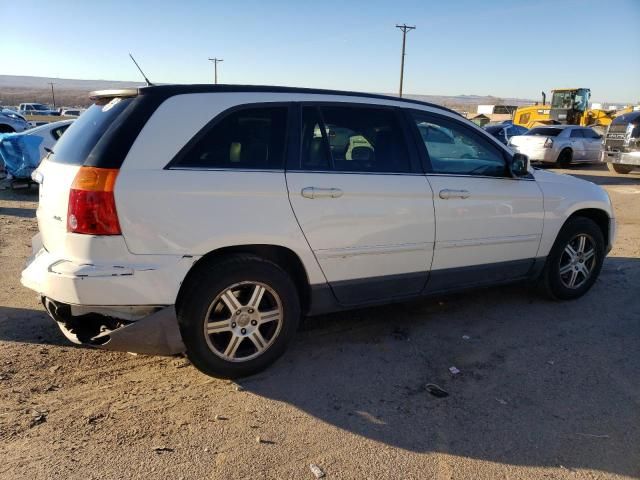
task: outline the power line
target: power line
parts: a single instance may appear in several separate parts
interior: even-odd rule
[[[215,58],[208,58],[209,61],[213,62],[214,66],[214,83],[216,84],[218,83],[217,78],[217,64],[224,61],[223,59],[219,59],[214,57]]]
[[[405,24],[400,25],[396,25],[395,27],[400,29],[403,33],[402,47],[401,60],[400,83],[399,90],[399,97],[402,97],[403,86],[404,64],[405,53],[406,37],[407,32],[412,30],[416,28],[415,26],[408,26]]]
[[[54,87],[55,83],[53,82],[47,82],[51,87],[52,98],[53,104],[53,109],[57,108],[56,107],[55,100]]]

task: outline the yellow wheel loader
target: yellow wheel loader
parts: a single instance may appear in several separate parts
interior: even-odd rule
[[[567,124],[593,127],[604,131],[616,116],[633,111],[632,107],[616,111],[611,111],[599,109],[589,109],[590,88],[575,88],[573,89],[558,89],[552,90],[551,104],[546,104],[546,94],[542,93],[543,99],[542,104],[519,107],[514,114],[513,123],[529,128],[540,125]]]

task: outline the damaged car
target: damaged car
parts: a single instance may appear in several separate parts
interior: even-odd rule
[[[552,299],[577,299],[591,289],[615,238],[616,224],[609,196],[599,186],[570,176],[532,169],[526,156],[512,151],[476,125],[443,107],[413,100],[359,93],[282,87],[218,85],[163,85],[92,93],[94,104],[71,125],[33,175],[41,190],[37,216],[40,234],[33,239],[33,254],[22,274],[22,284],[39,293],[44,307],[70,341],[97,348],[167,355],[185,352],[194,366],[209,375],[233,378],[257,373],[279,358],[293,338],[301,317],[405,300],[483,286],[534,280]]]

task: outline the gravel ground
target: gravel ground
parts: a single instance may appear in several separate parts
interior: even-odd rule
[[[180,357],[164,358],[105,352],[77,347],[67,342],[41,308],[34,294],[20,285],[18,276],[30,251],[30,237],[38,230],[34,220],[37,192],[0,190],[0,479],[94,479],[316,478],[309,465],[315,464],[331,479],[436,479],[633,478],[640,477],[640,172],[615,177],[600,166],[571,168],[571,173],[605,186],[613,200],[619,224],[618,241],[593,289],[579,301],[550,302],[524,286],[503,287],[397,305],[307,319],[290,351],[275,365],[261,374],[237,383],[205,377]],[[429,394],[429,383],[448,391],[448,397],[439,398]],[[461,371],[455,376],[448,371],[452,365]]]

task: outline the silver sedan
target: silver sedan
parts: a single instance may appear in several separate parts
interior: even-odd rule
[[[567,165],[573,162],[600,162],[601,136],[591,128],[571,125],[537,126],[523,135],[512,137],[509,142],[509,146],[518,152],[527,155],[532,162],[546,162]]]

